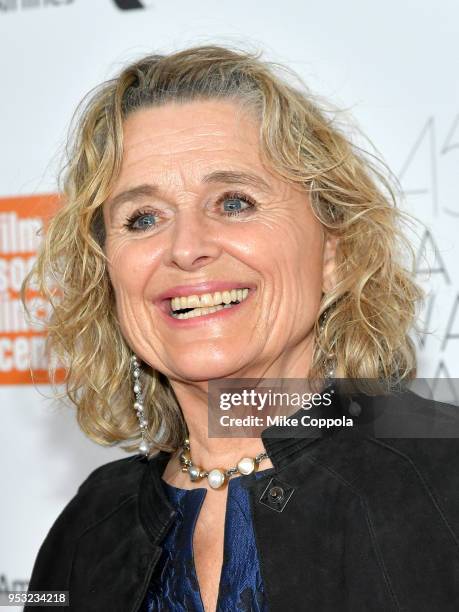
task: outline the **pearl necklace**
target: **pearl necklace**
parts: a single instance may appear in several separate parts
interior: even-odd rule
[[[230,477],[237,473],[244,475],[248,475],[256,471],[260,462],[269,456],[266,452],[259,453],[255,458],[247,457],[241,458],[236,466],[225,470],[221,468],[215,468],[209,471],[204,470],[200,467],[192,463],[189,440],[187,437],[182,446],[182,451],[179,458],[182,468],[182,472],[188,472],[190,476],[190,480],[194,482],[206,477],[211,488],[216,489],[220,488],[227,484]]]

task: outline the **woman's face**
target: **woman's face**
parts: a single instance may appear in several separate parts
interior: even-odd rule
[[[168,105],[138,111],[127,118],[124,127],[124,153],[121,172],[104,207],[109,274],[115,292],[117,313],[124,337],[138,356],[171,379],[200,381],[229,376],[248,376],[276,370],[276,363],[288,364],[290,360],[311,354],[313,325],[316,318],[322,291],[330,281],[332,261],[323,266],[330,244],[325,238],[322,227],[312,214],[307,193],[278,177],[261,163],[259,145],[259,128],[257,122],[229,101],[213,100]],[[172,301],[173,308],[209,303],[217,307],[215,312],[189,318],[171,317],[171,297],[211,294],[213,301]],[[249,289],[241,304],[225,308],[221,302],[236,297],[223,293],[232,288]],[[207,283],[204,288],[182,287]]]

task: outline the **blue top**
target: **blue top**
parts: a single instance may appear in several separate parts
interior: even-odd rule
[[[154,572],[140,612],[204,612],[194,563],[192,543],[194,528],[205,496],[208,492],[206,488],[182,489],[171,485],[162,480],[167,496],[177,512],[176,519],[162,544],[163,552]],[[224,553],[218,593],[217,612],[268,612],[265,599],[252,523],[247,489],[241,484],[245,476],[236,476],[229,479],[224,532]],[[274,472],[274,467],[255,472],[255,478]]]

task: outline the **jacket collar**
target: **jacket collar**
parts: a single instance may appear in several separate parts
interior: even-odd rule
[[[162,482],[162,475],[172,454],[165,451],[159,451],[159,453],[149,460],[147,468],[140,484],[139,497],[139,513],[141,522],[145,530],[154,544],[158,544],[165,535],[176,514],[175,510],[167,498]],[[261,436],[265,448],[273,464],[276,473],[294,460],[313,444],[318,442],[330,436],[336,428],[323,429],[321,434],[313,434],[309,437],[304,437],[304,427],[284,426],[269,426],[261,432]],[[322,391],[330,391],[331,403],[329,407],[320,407],[320,415],[327,417],[336,417],[343,414],[346,406],[346,399],[340,392],[334,381]],[[301,408],[291,416],[301,418],[306,412]]]
[[[336,427],[320,430],[319,434],[315,428],[309,432],[303,425],[291,426],[269,426],[261,434],[263,443],[276,471],[284,468],[306,450],[311,445],[328,437],[335,431]],[[305,414],[325,418],[335,418],[345,413],[346,399],[334,380],[321,392],[330,394],[331,401],[330,405],[306,411],[302,407],[291,417],[300,420]]]

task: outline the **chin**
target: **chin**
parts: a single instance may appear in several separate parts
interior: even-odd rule
[[[211,352],[207,351],[205,356],[200,355],[190,354],[184,359],[172,363],[170,369],[178,376],[183,379],[196,382],[228,377],[236,374],[241,370],[241,366],[244,367],[238,359],[219,359],[214,357]]]

